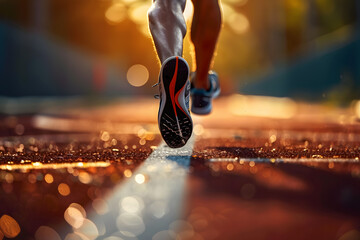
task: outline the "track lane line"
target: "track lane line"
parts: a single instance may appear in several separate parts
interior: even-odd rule
[[[105,200],[110,210],[107,214],[101,216],[95,213],[89,213],[89,219],[95,223],[106,226],[106,233],[96,239],[105,239],[109,237],[117,237],[123,239],[153,239],[154,236],[168,236],[175,233],[169,226],[172,223],[177,223],[182,217],[185,195],[185,186],[195,139],[193,135],[184,147],[176,149],[170,149],[163,141],[159,146],[129,178],[114,188],[114,190]]]

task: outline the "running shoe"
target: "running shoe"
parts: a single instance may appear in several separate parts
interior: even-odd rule
[[[193,126],[189,108],[189,98],[191,85],[189,79],[189,66],[183,57],[175,56],[166,59],[162,65],[159,76],[159,93],[160,102],[158,116],[158,124],[162,136],[167,145],[172,148],[178,148],[184,146],[190,137],[191,137]]]
[[[200,115],[206,115],[210,113],[212,109],[212,99],[217,97],[220,93],[221,90],[220,87],[218,76],[215,72],[211,71],[210,70],[208,77],[208,79],[210,83],[210,89],[208,90],[202,89],[198,89],[192,86],[191,91],[192,104],[191,109],[192,113],[194,113]]]

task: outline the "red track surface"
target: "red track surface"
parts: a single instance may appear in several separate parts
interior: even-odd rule
[[[215,112],[208,118],[194,118],[196,137],[185,190],[185,206],[182,212],[183,218],[192,229],[178,235],[184,239],[358,239],[360,222],[360,164],[357,160],[360,156],[360,125],[353,113],[347,109],[332,109],[322,106],[313,106],[297,103],[294,115],[283,117],[278,111],[276,116],[245,116],[241,113],[230,110],[239,106],[224,97],[215,103]],[[0,213],[9,215],[17,221],[21,229],[18,239],[32,239],[41,225],[52,227],[63,240],[71,228],[64,219],[64,212],[71,203],[79,203],[88,211],[94,208],[93,199],[103,199],[128,177],[129,170],[133,173],[161,142],[156,125],[157,106],[155,101],[140,100],[132,103],[123,103],[89,110],[73,109],[54,115],[3,116],[0,131],[0,165],[8,170],[0,170]],[[99,167],[79,168],[75,165],[69,168],[47,169],[45,164],[56,167],[63,163],[88,163],[109,162],[109,167]],[[61,195],[60,183],[65,183],[70,189],[69,195]],[[46,181],[46,174],[53,176],[53,182]],[[38,169],[26,168],[30,164]]]

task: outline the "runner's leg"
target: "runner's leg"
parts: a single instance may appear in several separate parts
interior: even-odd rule
[[[150,31],[156,48],[157,53],[162,64],[168,57],[174,56],[182,56],[183,50],[183,39],[186,34],[186,24],[185,20],[183,16],[183,12],[185,8],[186,0],[154,0],[153,4],[148,13]]]
[[[196,71],[196,75],[193,81],[195,88],[202,89],[209,89],[210,87],[208,79],[208,73],[212,66],[212,61],[218,37],[220,32],[221,26],[221,13],[219,4],[218,0],[192,0],[194,7],[194,13],[191,30],[191,39],[194,45],[195,49]]]

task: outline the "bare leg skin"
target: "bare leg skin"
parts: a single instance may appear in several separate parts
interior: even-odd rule
[[[186,23],[183,14],[185,8],[186,0],[154,0],[152,6],[149,10],[148,14],[150,31],[161,63],[162,63],[168,58],[172,56],[182,56],[183,50],[183,39],[186,34]]]
[[[191,39],[194,45],[195,49],[196,71],[196,75],[193,80],[193,84],[196,88],[209,90],[210,86],[208,79],[208,73],[210,69],[212,64],[212,60],[214,53],[218,37],[220,32],[221,26],[221,13],[219,4],[218,0],[192,0],[194,7],[194,13],[191,30]]]

